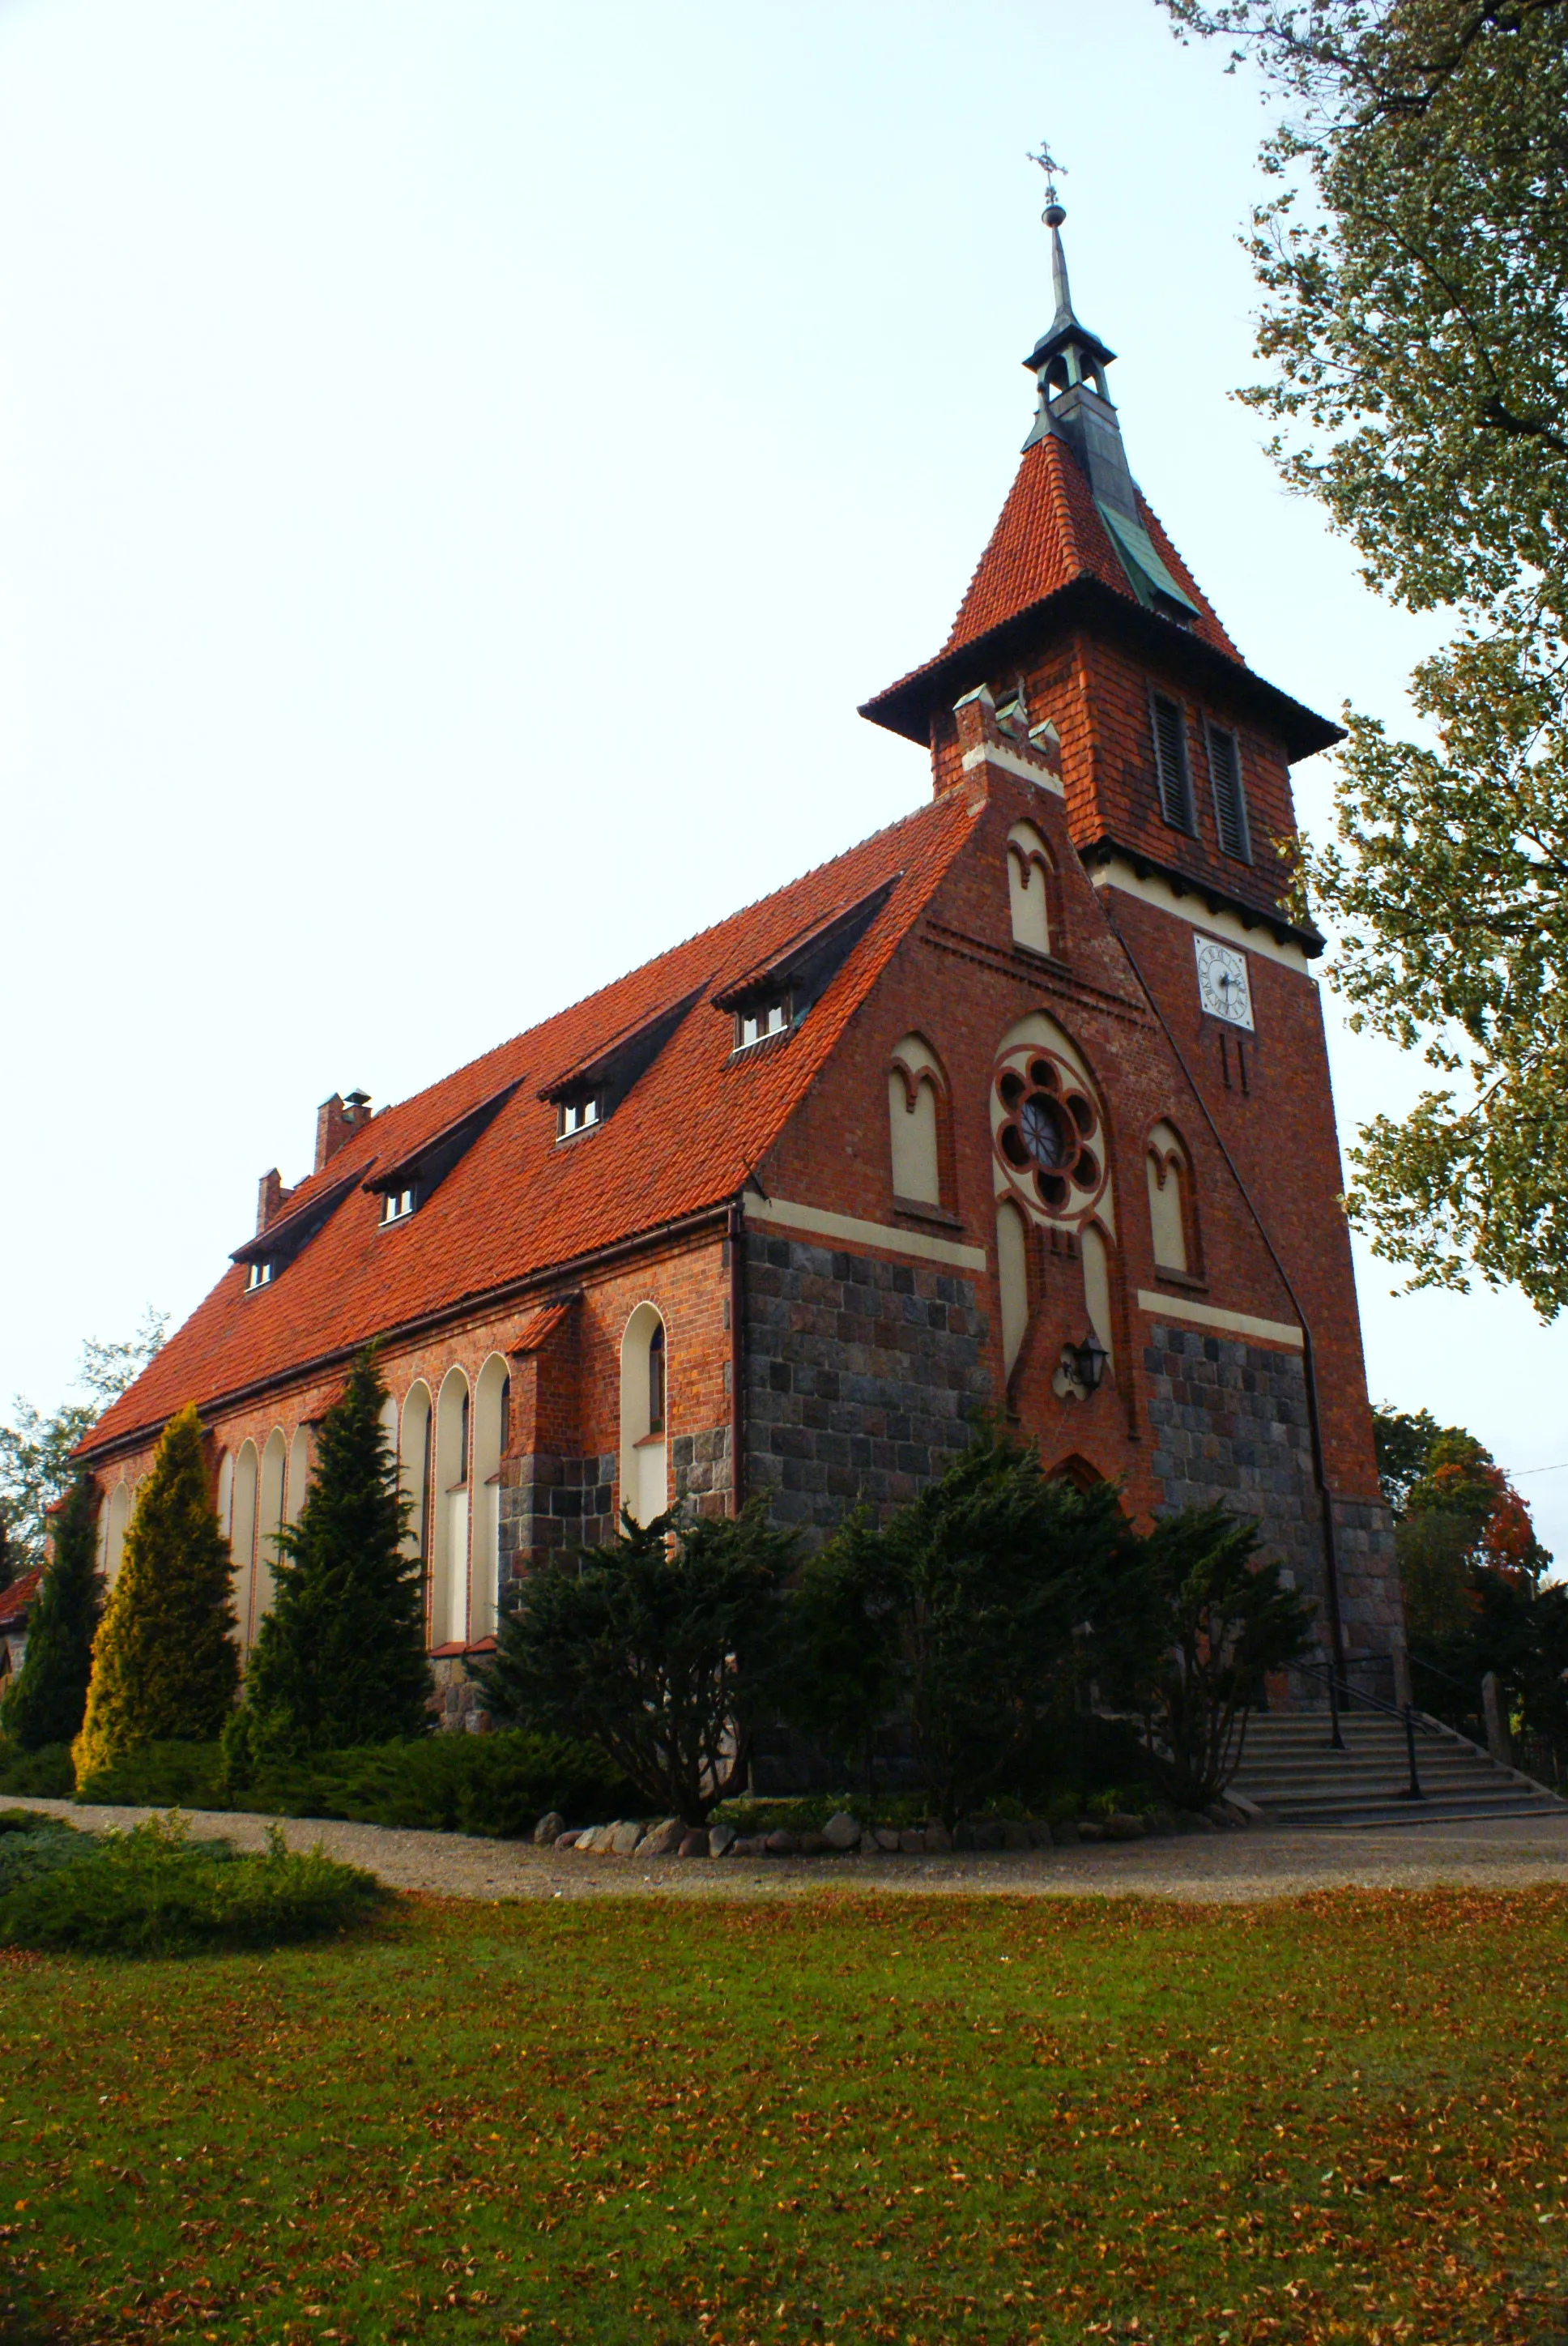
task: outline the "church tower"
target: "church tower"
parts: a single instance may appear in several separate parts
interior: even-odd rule
[[[1250,669],[1135,480],[1107,379],[1115,353],[1077,317],[1070,288],[1054,163],[1044,150],[1054,310],[1026,361],[1038,402],[1012,488],[940,652],[862,706],[868,719],[928,747],[938,801],[1002,770],[1059,791],[1069,840],[1182,1079],[1183,1111],[1149,1137],[1149,1200],[1161,1296],[1185,1298],[1184,1325],[1236,1334],[1237,1315],[1220,1309],[1212,1274],[1227,1231],[1263,1250],[1302,1332],[1302,1388],[1321,1523],[1325,1643],[1334,1651],[1385,1652],[1400,1617],[1388,1520],[1380,1504],[1320,1001],[1310,966],[1325,941],[1290,908],[1282,848],[1295,831],[1290,765],[1336,744],[1341,730]],[[1211,1367],[1188,1338],[1175,1359],[1160,1352],[1157,1331],[1144,1356],[1157,1427],[1155,1485],[1168,1504],[1226,1494],[1199,1385]],[[1203,1229],[1182,1186],[1195,1145],[1224,1165],[1226,1192]]]

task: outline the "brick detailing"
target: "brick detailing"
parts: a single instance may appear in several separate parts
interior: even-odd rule
[[[672,1506],[687,1505],[697,1515],[722,1515],[729,1513],[729,1494],[732,1491],[730,1429],[727,1423],[695,1433],[673,1436],[669,1444],[669,1474]]]
[[[746,1488],[770,1498],[774,1520],[822,1536],[860,1495],[881,1509],[907,1500],[968,1446],[970,1414],[993,1400],[984,1352],[989,1326],[972,1281],[922,1264],[908,1265],[753,1232],[747,1235]]]

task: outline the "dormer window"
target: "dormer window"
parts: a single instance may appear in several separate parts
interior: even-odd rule
[[[251,1294],[272,1283],[290,1268],[296,1257],[317,1236],[346,1197],[358,1186],[363,1170],[362,1166],[265,1225],[256,1237],[232,1251],[230,1260],[245,1268],[244,1293]]]
[[[245,1291],[251,1292],[271,1282],[273,1272],[273,1263],[270,1258],[250,1261],[249,1268]]]
[[[558,1107],[558,1137],[565,1138],[596,1127],[602,1121],[604,1111],[604,1094],[596,1091],[561,1100]]]
[[[786,994],[759,1003],[736,1013],[736,1049],[743,1049],[787,1030],[790,1023],[790,998]]]
[[[414,1211],[418,1198],[417,1188],[412,1184],[382,1194],[382,1221],[384,1226],[408,1218]]]

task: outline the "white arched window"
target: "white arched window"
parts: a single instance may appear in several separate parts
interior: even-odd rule
[[[231,1538],[234,1474],[233,1454],[225,1450],[220,1457],[217,1483],[217,1510],[220,1531],[226,1542]]]
[[[941,1116],[944,1084],[937,1056],[921,1037],[911,1034],[895,1047],[889,1074],[888,1087],[892,1186],[895,1198],[939,1205],[942,1203]]]
[[[249,1439],[243,1443],[236,1458],[233,1490],[233,1508],[230,1541],[232,1595],[240,1647],[245,1647],[249,1641],[260,1462],[256,1443]]]
[[[298,1524],[303,1508],[311,1473],[311,1440],[308,1427],[301,1423],[293,1435],[289,1453],[285,1521],[290,1527]]]
[[[505,1446],[510,1382],[506,1360],[493,1353],[484,1364],[475,1388],[473,1425],[473,1517],[468,1634],[471,1643],[494,1634],[498,1614],[501,1473]]]
[[[401,1494],[410,1502],[403,1543],[405,1555],[422,1557],[429,1570],[429,1505],[433,1410],[429,1387],[422,1380],[415,1382],[402,1403],[398,1441]]]
[[[1150,1131],[1146,1154],[1146,1178],[1155,1260],[1157,1267],[1185,1275],[1196,1270],[1196,1227],[1193,1221],[1190,1165],[1180,1137],[1168,1123],[1161,1120]]]
[[[131,1510],[132,1487],[122,1480],[111,1493],[107,1509],[104,1556],[104,1576],[107,1589],[113,1587],[122,1564],[125,1535]]]
[[[431,1573],[432,1597],[431,1631],[433,1646],[467,1640],[472,1426],[470,1386],[463,1369],[453,1366],[443,1380],[437,1401]]]
[[[1003,1356],[1006,1373],[1011,1374],[1027,1330],[1030,1310],[1028,1267],[1028,1236],[1023,1213],[1010,1199],[1003,1199],[997,1209],[996,1234]]]
[[[275,1591],[274,1570],[280,1553],[278,1538],[285,1521],[287,1445],[280,1427],[273,1429],[261,1454],[257,1515],[256,1557],[247,1641],[252,1643],[262,1619],[270,1609]]]
[[[668,1508],[667,1414],[667,1369],[665,1324],[655,1306],[647,1302],[637,1305],[627,1322],[621,1347],[620,1402],[620,1500],[639,1524],[647,1524]]]
[[[1044,955],[1054,952],[1052,893],[1054,871],[1046,845],[1037,830],[1028,822],[1018,822],[1008,834],[1007,850],[1012,931],[1014,942]]]

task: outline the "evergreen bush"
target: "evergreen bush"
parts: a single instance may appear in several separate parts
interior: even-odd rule
[[[281,1534],[274,1603],[260,1626],[247,1669],[243,1704],[229,1737],[235,1782],[274,1762],[426,1732],[431,1680],[425,1652],[422,1562],[402,1549],[411,1503],[401,1494],[398,1464],[381,1419],[387,1392],[372,1347],[355,1360],[342,1395],[321,1422],[318,1459],[298,1522]]]
[[[52,1525],[52,1558],[29,1608],[25,1656],[16,1684],[6,1698],[0,1719],[6,1739],[25,1753],[72,1741],[82,1727],[92,1666],[93,1643],[100,1615],[100,1590],[97,1570],[94,1487],[85,1474],[75,1481]]]
[[[138,1806],[159,1809],[226,1809],[231,1807],[221,1741],[215,1739],[205,1742],[161,1741],[137,1744],[76,1784],[75,1798],[80,1805]]]
[[[64,1744],[49,1745],[31,1753],[0,1741],[0,1793],[41,1798],[70,1799],[74,1793],[76,1778],[69,1746]]]
[[[552,1809],[580,1824],[638,1810],[638,1796],[616,1769],[591,1746],[556,1736],[502,1731],[488,1735],[440,1736],[328,1755],[264,1770],[247,1786],[245,1802],[260,1811],[504,1838],[526,1834]]]
[[[122,1564],[97,1633],[84,1722],[72,1748],[77,1780],[83,1781],[138,1744],[163,1741],[209,1741],[219,1736],[233,1708],[239,1674],[229,1551],[210,1501],[199,1415],[193,1403],[178,1412],[166,1427],[127,1529]]]

